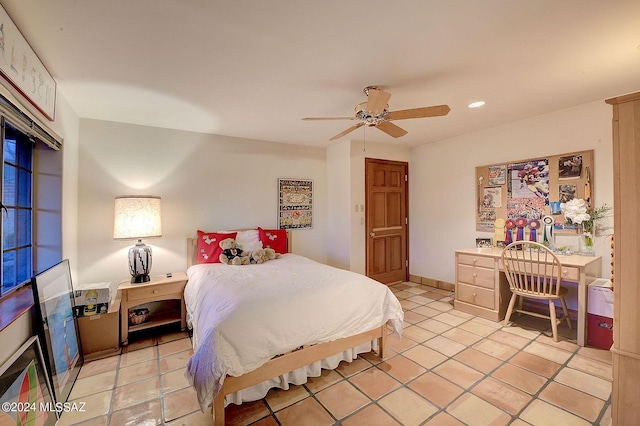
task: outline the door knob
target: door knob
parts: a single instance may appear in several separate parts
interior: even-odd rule
[[[374,231],[373,233],[372,231],[369,235],[371,236],[369,237],[374,237],[375,235]]]

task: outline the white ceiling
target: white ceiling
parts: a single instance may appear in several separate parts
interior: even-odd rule
[[[394,121],[410,133],[396,140],[376,129],[366,129],[366,140],[414,146],[537,115],[640,90],[640,1],[636,0],[371,0],[326,0],[311,2],[296,0],[0,0],[58,84],[58,90],[81,117],[313,146],[329,146],[329,138],[355,123],[351,121],[301,121],[306,116],[352,116],[355,105],[367,99],[361,89],[376,84],[391,93],[390,111],[446,103],[452,108],[448,116]],[[488,103],[483,108],[471,110],[466,104],[481,99]],[[360,140],[365,134],[362,127],[348,136]]]

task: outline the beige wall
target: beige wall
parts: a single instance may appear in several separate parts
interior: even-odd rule
[[[410,175],[410,238],[411,274],[453,283],[455,279],[454,262],[454,249],[474,246],[476,237],[491,237],[490,233],[475,232],[475,167],[484,165],[592,149],[595,151],[595,169],[594,198],[597,205],[605,203],[613,206],[613,185],[611,109],[603,100],[574,108],[555,112],[502,126],[415,148],[411,152]],[[596,240],[596,254],[602,256],[602,270],[605,277],[609,275],[610,251],[609,240],[599,236]],[[564,237],[558,242],[577,246],[577,237]],[[606,223],[612,232],[613,220],[609,219]]]
[[[62,243],[63,259],[69,259],[72,277],[75,281],[78,277],[79,264],[78,259],[79,248],[78,243],[78,191],[79,149],[80,145],[79,128],[79,119],[60,91],[57,96],[56,109],[56,121],[50,125],[54,131],[63,137],[63,153],[62,228]]]
[[[0,332],[0,339],[3,343],[0,347],[0,366],[12,356],[34,333],[32,311],[28,311],[15,320]]]
[[[353,220],[348,220],[356,214],[352,208],[352,195],[349,189],[353,186],[351,182],[350,151],[351,142],[347,140],[333,144],[327,148],[327,163],[328,205],[332,207],[328,208],[328,218],[327,239],[331,248],[327,253],[327,264],[347,270],[351,269],[351,234],[353,226]]]
[[[397,144],[385,144],[366,142],[355,140],[347,140],[331,145],[327,150],[327,167],[329,178],[329,235],[328,252],[329,264],[360,273],[365,274],[366,253],[365,249],[366,239],[365,214],[363,208],[365,204],[365,158],[374,158],[409,162],[409,150]]]
[[[114,241],[112,237],[114,196],[131,194],[148,194],[162,196],[162,238],[145,240],[153,249],[152,273],[163,273],[186,269],[186,238],[195,236],[198,229],[209,231],[260,226],[275,227],[277,223],[277,178],[309,178],[314,180],[314,229],[292,231],[293,248],[295,252],[321,262],[326,262],[327,198],[326,153],[324,149],[306,147],[86,119],[80,122],[79,185],[78,243],[79,249],[79,277],[81,283],[112,281],[120,281],[129,277],[127,251],[136,241]]]

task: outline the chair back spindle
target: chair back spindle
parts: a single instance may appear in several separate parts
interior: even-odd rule
[[[528,241],[517,241],[505,248],[502,255],[503,267],[512,291],[514,290],[525,294],[538,295],[558,295],[560,290],[561,276],[561,265],[556,255],[547,247],[539,243]]]
[[[502,264],[512,295],[505,318],[505,326],[507,325],[513,312],[517,312],[549,319],[551,323],[554,340],[558,341],[558,333],[557,326],[563,320],[567,320],[567,324],[571,329],[571,323],[564,296],[568,289],[561,287],[562,264],[554,252],[542,244],[531,241],[516,241],[506,246],[501,255]],[[549,308],[549,315],[545,315],[525,309],[522,302],[522,298],[532,298],[547,301]],[[559,320],[556,315],[554,300],[560,300],[564,316]],[[520,304],[516,308],[515,301],[520,296]]]

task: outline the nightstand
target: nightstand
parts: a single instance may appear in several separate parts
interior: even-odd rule
[[[183,293],[187,280],[186,272],[175,272],[170,278],[165,275],[150,275],[150,281],[142,283],[132,283],[128,280],[122,281],[117,288],[121,294],[121,309],[120,322],[122,346],[127,345],[129,333],[169,324],[180,322],[182,331],[186,329],[186,314]],[[167,301],[172,300],[177,301],[172,308],[151,312],[148,319],[140,324],[132,325],[129,321],[129,310],[139,305],[155,302]]]

